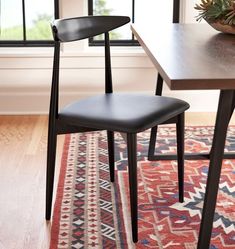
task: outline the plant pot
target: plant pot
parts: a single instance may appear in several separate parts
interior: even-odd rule
[[[230,25],[224,24],[218,21],[216,22],[211,22],[206,20],[208,23],[209,24],[215,29],[218,31],[229,34],[235,34],[235,27],[234,25]]]

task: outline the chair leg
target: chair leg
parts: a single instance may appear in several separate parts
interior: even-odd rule
[[[152,160],[154,157],[155,151],[155,147],[157,136],[157,132],[158,126],[156,126],[152,128],[151,131],[149,146],[148,153],[148,160]]]
[[[136,134],[132,134],[128,133],[127,136],[127,141],[128,159],[129,179],[130,199],[131,213],[132,233],[132,239],[135,244],[138,240],[138,204],[137,195],[138,191],[137,180],[137,145]]]
[[[181,204],[184,200],[184,113],[178,115],[178,119],[176,125],[177,129],[177,152],[178,170],[178,179],[179,197],[179,202],[181,202]]]
[[[114,155],[115,151],[114,144],[114,132],[112,131],[107,131],[108,145],[108,151],[109,163],[110,177],[110,181],[113,182],[114,182],[115,178],[115,164]]]
[[[54,128],[49,125],[48,137],[47,154],[47,166],[46,185],[46,220],[50,220],[51,216],[52,199],[53,195],[54,175],[55,167],[56,151],[57,135]]]

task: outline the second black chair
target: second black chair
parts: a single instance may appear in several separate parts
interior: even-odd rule
[[[52,27],[55,43],[53,73],[51,92],[49,120],[47,160],[46,210],[46,219],[49,220],[51,216],[51,210],[54,178],[56,147],[57,135],[69,133],[102,130],[107,130],[110,174],[110,178],[113,183],[114,179],[114,132],[119,132],[126,133],[127,137],[129,180],[132,232],[132,237],[134,242],[138,242],[138,212],[137,169],[137,133],[144,131],[166,121],[173,117],[177,117],[177,140],[178,162],[179,200],[183,202],[184,162],[184,111],[189,108],[188,104],[181,100],[167,97],[157,96],[152,96],[141,94],[122,93],[113,94],[109,38],[109,31],[119,27],[129,22],[129,17],[119,16],[90,16],[55,20]],[[60,44],[64,42],[69,42],[88,38],[104,33],[105,37],[105,93],[74,102],[59,111],[58,105],[59,93],[59,72],[60,50]]]

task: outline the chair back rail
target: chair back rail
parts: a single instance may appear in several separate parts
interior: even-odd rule
[[[55,20],[52,24],[52,28],[55,41],[65,42],[69,42],[88,38],[104,33],[108,32],[121,26],[129,22],[130,22],[130,18],[126,16],[83,16],[85,17],[80,17]]]

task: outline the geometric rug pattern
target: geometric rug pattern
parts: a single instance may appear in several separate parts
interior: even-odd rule
[[[165,248],[174,249],[192,249],[196,248],[206,183],[209,160],[185,160],[185,194],[184,203],[178,203],[178,196],[177,165],[176,161],[159,161],[149,162],[146,157],[148,149],[149,131],[138,134],[138,218],[139,240],[137,244],[132,244],[129,201],[129,189],[127,165],[127,153],[125,143],[119,133],[115,133],[115,147],[116,167],[115,184],[110,183],[109,176],[106,132],[98,132],[66,135],[52,224],[50,249],[63,248],[98,248],[117,249],[148,248],[161,249]],[[221,177],[211,243],[211,249],[235,248],[235,160],[224,160]],[[209,151],[214,127],[186,127],[185,142],[186,152]],[[175,126],[160,126],[156,147],[156,153],[171,153],[176,151]],[[230,127],[227,137],[226,146],[226,151],[235,151],[235,127]]]

